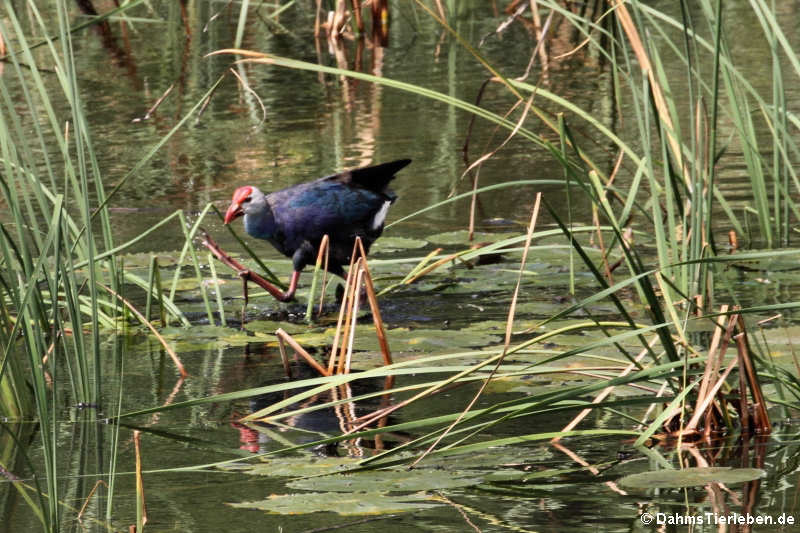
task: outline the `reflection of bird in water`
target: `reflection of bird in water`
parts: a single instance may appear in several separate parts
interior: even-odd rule
[[[286,439],[291,438],[292,445],[308,443],[343,434],[355,426],[357,419],[389,405],[390,399],[389,394],[354,402],[345,402],[332,406],[293,415],[275,422],[258,422],[248,425],[233,423],[240,433],[241,448],[255,453],[268,451],[276,446],[286,447]],[[338,386],[286,407],[281,412],[287,412],[377,392],[391,388],[384,378],[358,379],[346,385]],[[340,443],[344,445],[349,456],[364,456],[364,449],[384,450],[389,447],[380,435],[369,439],[359,438],[313,448],[315,453],[325,456],[340,456],[338,448]],[[254,413],[312,387],[296,389],[257,396],[250,399],[250,411]],[[306,364],[300,364],[292,368],[293,375],[299,379],[318,377]],[[407,441],[410,437],[393,433],[391,441]],[[383,426],[389,422],[382,418],[377,424]],[[277,442],[275,431],[284,433]],[[297,434],[293,438],[285,434],[290,431]]]

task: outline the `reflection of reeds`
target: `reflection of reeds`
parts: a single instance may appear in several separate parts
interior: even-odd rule
[[[144,526],[147,522],[147,514],[145,502],[144,487],[142,472],[141,443],[140,430],[134,430],[133,435],[135,454],[135,468],[136,490],[136,532],[140,533],[144,531]]]

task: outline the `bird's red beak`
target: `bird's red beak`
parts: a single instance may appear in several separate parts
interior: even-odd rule
[[[236,218],[243,215],[243,211],[241,207],[241,204],[231,203],[225,214],[224,219],[224,224],[228,224]]]
[[[236,218],[244,214],[242,207],[244,200],[249,197],[252,192],[252,187],[247,186],[239,188],[234,192],[232,202],[225,213],[224,220],[224,224],[228,224]]]

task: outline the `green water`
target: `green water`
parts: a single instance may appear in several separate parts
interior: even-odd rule
[[[346,421],[381,406],[381,399],[285,420],[283,426],[241,426],[237,419],[284,397],[271,395],[126,418],[121,427],[111,529],[126,530],[135,520],[133,430],[140,429],[149,531],[322,531],[339,526],[349,531],[651,531],[639,521],[642,512],[699,515],[715,507],[778,518],[783,512],[800,520],[797,504],[797,419],[777,423],[774,438],[762,444],[726,442],[702,451],[702,459],[723,466],[756,466],[767,470],[767,477],[719,492],[708,489],[622,489],[615,482],[624,475],[679,462],[675,450],[655,448],[649,456],[632,450],[628,437],[578,437],[564,442],[567,452],[540,441],[423,462],[409,484],[390,491],[376,479],[372,491],[297,484],[294,478],[327,472],[414,438],[413,432],[342,442],[336,448],[307,450],[235,464],[216,464],[340,433]],[[415,161],[393,184],[399,199],[390,212],[388,223],[471,187],[461,154],[471,116],[450,107],[385,87],[261,65],[233,66],[231,57],[203,57],[233,44],[239,10],[217,1],[188,4],[186,28],[177,1],[141,13],[149,21],[133,21],[125,37],[114,21],[110,41],[88,29],[75,35],[77,71],[103,178],[109,189],[195,104],[216,80],[232,67],[258,96],[246,91],[229,72],[199,120],[192,120],[114,197],[112,211],[118,243],[133,238],[178,208],[194,216],[210,201],[224,210],[234,188],[248,183],[269,191],[346,168],[407,157]],[[183,383],[160,345],[142,329],[106,339],[106,376],[122,365],[122,381],[104,383],[100,409],[75,407],[66,384],[56,376],[56,400],[62,407],[60,454],[64,530],[102,531],[108,499],[104,487],[90,500],[81,523],[75,518],[96,481],[109,470],[108,445],[116,428],[103,420],[118,408],[123,413],[276,383],[285,379],[273,332],[280,325],[318,353],[329,343],[337,308],[329,302],[321,326],[302,326],[308,280],[306,276],[297,303],[281,304],[259,297],[249,305],[246,330],[209,326],[195,282],[180,292],[179,304],[193,320],[193,328],[164,330],[191,375]],[[463,351],[501,342],[519,255],[510,253],[492,264],[447,268],[416,285],[400,288],[380,301],[393,353],[398,360],[451,351]],[[488,71],[428,17],[406,2],[393,3],[390,45],[385,49],[364,48],[361,70],[413,83],[473,102]],[[395,282],[415,263],[391,263],[396,259],[424,256],[438,247],[457,252],[465,244],[441,235],[468,227],[468,202],[447,205],[388,228],[372,254],[379,287]],[[32,487],[40,459],[35,422],[4,423],[0,432],[0,531],[36,531],[40,525],[23,492],[8,481],[17,476]],[[521,24],[511,24],[501,36],[490,35],[506,17],[487,1],[449,2],[451,26],[473,45],[488,35],[480,53],[510,77],[523,74],[531,54],[531,36]],[[598,59],[581,51],[551,64],[545,75],[538,64],[529,77],[623,131],[610,91],[611,77]],[[516,327],[521,331],[571,303],[568,252],[556,237],[533,251],[522,292]],[[323,39],[317,48],[311,34],[314,12],[311,2],[299,2],[280,17],[280,26],[251,15],[242,47],[330,65],[337,63]],[[564,187],[553,185],[482,195],[477,214],[477,230],[490,234],[524,231],[537,190],[567,212]],[[545,150],[514,138],[481,168],[481,186],[517,179],[560,179],[564,172]],[[771,278],[731,269],[724,278],[743,304],[769,304],[798,298],[797,275],[778,264]],[[134,247],[125,265],[144,276],[151,251],[159,255],[167,272],[184,239],[176,223]],[[478,388],[467,385],[392,414],[388,423],[400,423],[466,406]],[[532,376],[492,385],[479,406],[585,379],[578,375],[567,378]],[[523,419],[490,430],[495,438],[564,428],[572,412]],[[477,121],[470,139],[470,160],[501,143],[508,133]],[[747,204],[746,169],[735,153],[720,170],[720,180]],[[229,326],[238,326],[240,284],[218,265]],[[384,508],[358,513],[308,512],[339,495]],[[378,365],[379,356],[366,324],[356,340],[356,368]],[[502,114],[513,103],[499,87],[489,86],[481,104]],[[558,26],[552,56],[572,50],[580,41],[567,27]],[[592,414],[580,427],[631,429],[611,414]],[[268,245],[254,243],[276,272],[286,277],[290,264]],[[562,337],[551,349],[562,351],[586,343],[599,332]],[[205,226],[227,250],[236,246],[219,221],[209,218]],[[288,497],[284,514],[253,508],[273,495]],[[769,333],[770,347],[785,355],[791,352],[791,334]],[[589,274],[577,274],[577,300],[598,290]],[[612,168],[616,154],[587,142],[595,161]],[[620,319],[611,305],[599,303],[589,311],[598,319]],[[346,41],[341,51],[349,68],[355,68],[356,43]],[[353,395],[382,390],[382,381],[354,385]],[[172,91],[149,119],[137,121],[171,85]],[[760,48],[735,39],[734,48],[758,57]],[[520,365],[542,360],[542,354],[518,355]],[[390,238],[416,239],[417,244],[392,246]],[[421,376],[406,376],[396,386],[423,381]],[[572,207],[579,213],[585,200],[575,195]],[[644,411],[626,408],[625,414],[640,419]],[[11,434],[26,447],[26,458],[14,444]],[[797,102],[796,88],[788,87],[787,99]],[[294,372],[307,372],[302,362],[293,362]],[[743,2],[731,2],[730,18]],[[540,227],[554,226],[545,216]]]

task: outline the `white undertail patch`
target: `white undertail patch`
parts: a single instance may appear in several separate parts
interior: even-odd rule
[[[390,201],[385,201],[379,211],[375,215],[372,221],[372,230],[376,230],[381,227],[385,219],[392,202]]]

